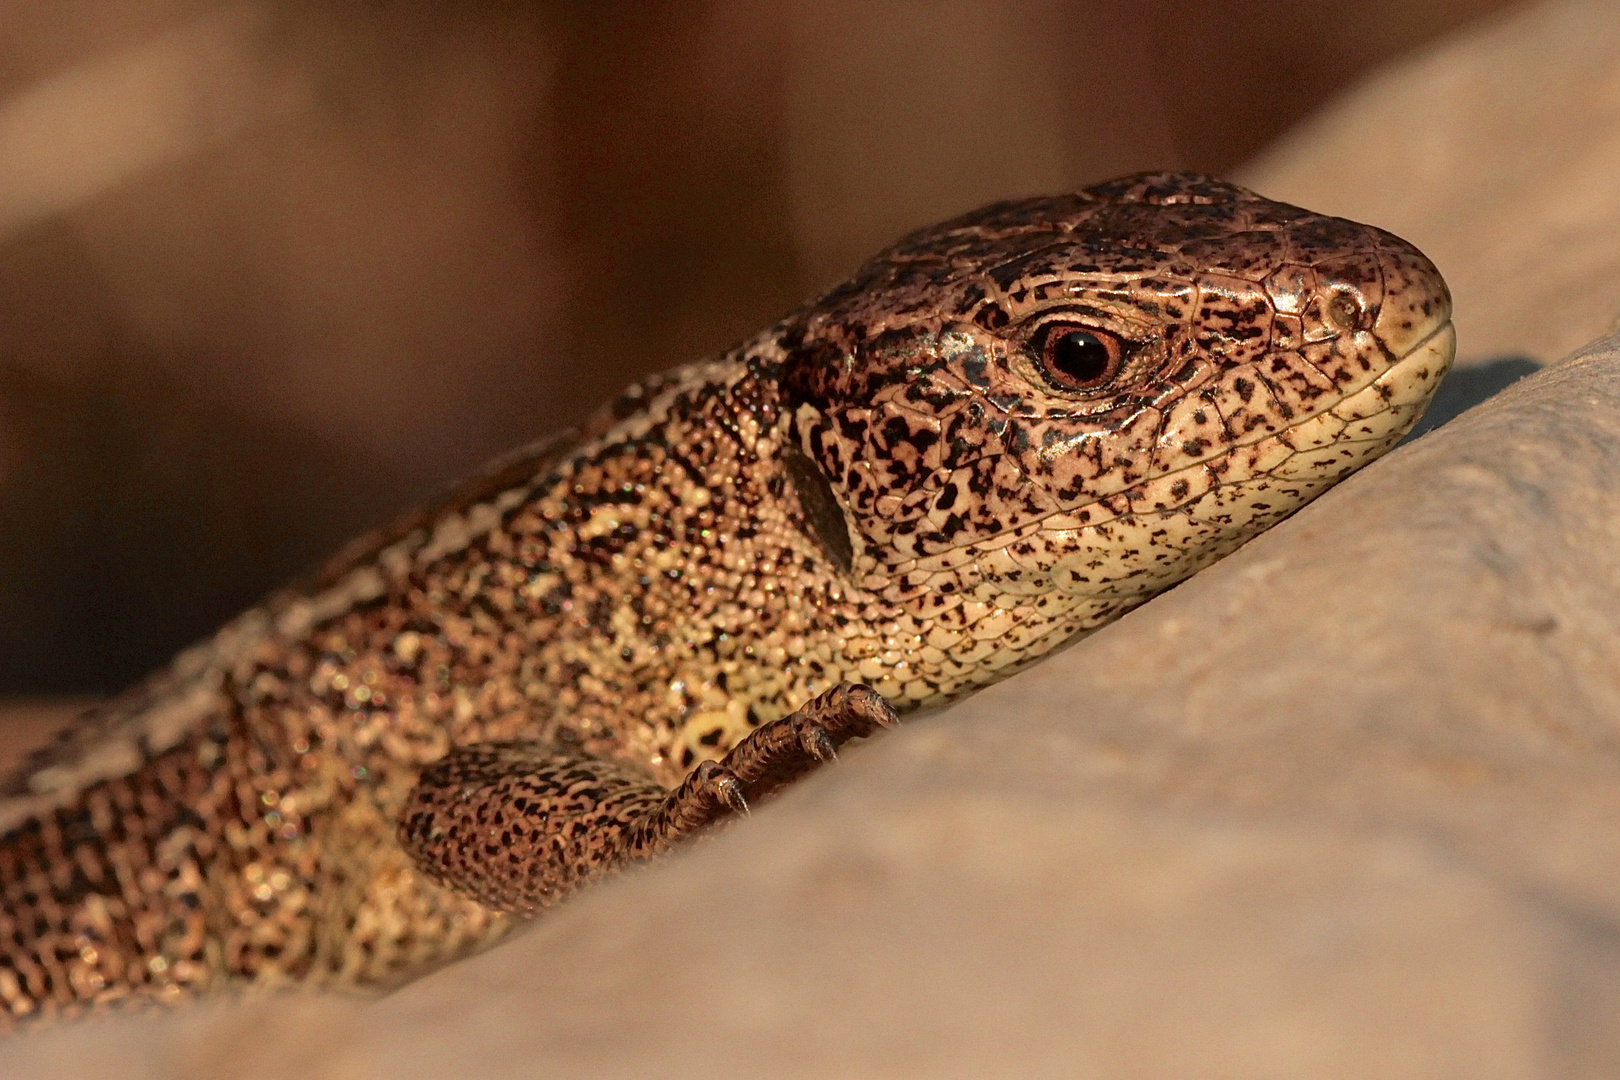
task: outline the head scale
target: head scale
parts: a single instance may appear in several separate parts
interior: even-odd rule
[[[1132,176],[1074,194],[997,204],[906,237],[784,326],[785,378],[801,450],[825,477],[850,533],[851,575],[868,588],[922,611],[941,586],[1005,608],[1067,596],[1084,629],[1126,610],[1235,547],[1395,443],[1419,416],[1451,359],[1450,298],[1437,269],[1411,245],[1381,230],[1270,201],[1230,184],[1185,174]]]

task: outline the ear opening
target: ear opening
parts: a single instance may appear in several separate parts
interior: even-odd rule
[[[803,513],[805,530],[840,571],[847,574],[852,568],[854,550],[846,519],[830,483],[822,469],[796,446],[790,444],[784,447],[780,460],[797,494]]]

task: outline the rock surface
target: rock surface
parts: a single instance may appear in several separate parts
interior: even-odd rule
[[[1066,653],[952,709],[848,751],[842,763],[707,843],[583,894],[510,943],[373,1002],[301,996],[99,1022],[8,1042],[2,1072],[17,1077],[812,1077],[1599,1077],[1620,1075],[1620,339],[1607,339],[1389,456],[1227,560]],[[1299,134],[1288,153],[1315,163],[1317,191],[1282,187],[1280,157],[1245,178],[1268,193],[1384,224],[1429,248],[1457,285],[1459,334],[1476,359],[1525,352],[1544,360],[1620,310],[1620,273],[1603,277],[1620,225],[1562,233],[1548,192],[1578,190],[1603,145],[1620,156],[1620,115],[1603,95],[1620,84],[1620,49],[1597,71],[1602,5],[1544,5],[1365,88],[1340,111],[1337,159]],[[1551,138],[1514,101],[1565,92],[1568,152],[1541,156],[1492,139]],[[1391,124],[1416,118],[1448,149],[1433,162],[1404,140],[1387,176],[1345,174],[1383,153]],[[1331,186],[1381,188],[1382,205],[1334,204]],[[1514,252],[1537,253],[1546,281],[1510,264]],[[1460,115],[1433,104],[1447,91]]]

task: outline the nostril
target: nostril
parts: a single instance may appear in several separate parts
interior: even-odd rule
[[[1380,252],[1363,250],[1324,259],[1315,263],[1317,290],[1313,298],[1324,330],[1331,332],[1368,329],[1377,317],[1385,297],[1383,260]]]
[[[1349,330],[1359,328],[1364,317],[1364,309],[1360,301],[1350,293],[1341,291],[1334,294],[1326,305],[1326,313],[1330,321],[1341,330]]]

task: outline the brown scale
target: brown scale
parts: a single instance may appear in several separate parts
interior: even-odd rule
[[[107,1001],[165,1001],[218,985],[384,984],[478,945],[585,880],[658,851],[757,802],[907,710],[947,701],[998,679],[1130,609],[1266,528],[1393,443],[1415,420],[1450,360],[1449,299],[1437,271],[1409,245],[1376,229],[1307,213],[1198,176],[1132,177],[1070,195],[1000,204],[904,238],[842,285],[720,358],[674,370],[634,388],[571,439],[519,451],[434,510],[349,551],[312,585],[276,596],[80,724],[7,784],[0,814],[0,1002],[11,1017],[70,1014]]]

